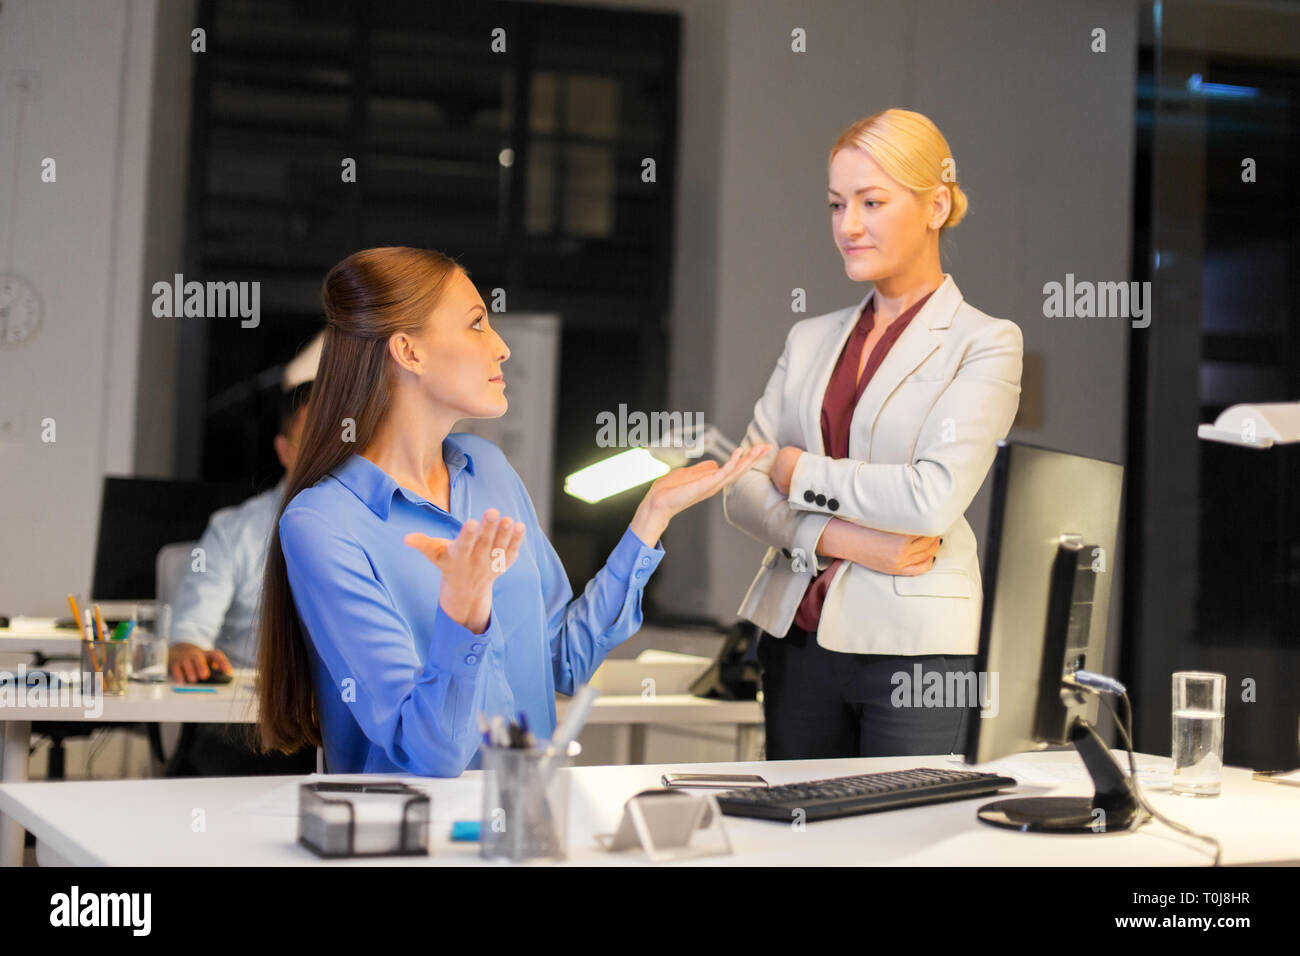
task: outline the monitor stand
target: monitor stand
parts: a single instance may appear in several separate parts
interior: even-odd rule
[[[1072,727],[1070,738],[1094,781],[1095,793],[1093,797],[1021,797],[997,801],[982,806],[978,812],[979,819],[991,825],[1028,832],[1065,833],[1102,833],[1134,830],[1149,818],[1136,799],[1130,787],[1130,782],[1113,756],[1090,732],[1087,721],[1078,718]]]

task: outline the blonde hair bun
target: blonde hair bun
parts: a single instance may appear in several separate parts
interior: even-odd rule
[[[951,196],[950,211],[940,230],[953,228],[965,218],[968,208],[968,196],[957,182],[957,167],[946,139],[933,122],[922,113],[896,108],[889,108],[853,123],[839,136],[830,152],[828,163],[844,148],[855,147],[867,153],[886,174],[910,190],[919,198],[928,200],[938,187],[947,186]]]

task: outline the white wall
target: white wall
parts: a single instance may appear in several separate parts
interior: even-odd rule
[[[0,261],[35,284],[44,303],[44,326],[25,347],[0,352],[0,538],[6,546],[0,569],[0,614],[66,614],[65,593],[89,594],[102,476],[136,471],[137,397],[142,378],[142,301],[150,167],[153,73],[157,0],[5,0],[0,16],[0,235],[13,234],[12,258]],[[22,102],[11,80],[15,70],[36,72],[36,93]],[[41,163],[46,156],[55,160],[57,181],[41,182]],[[54,442],[42,441],[43,420],[54,420]],[[164,371],[172,361],[164,349]]]

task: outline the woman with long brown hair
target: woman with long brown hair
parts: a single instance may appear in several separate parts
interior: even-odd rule
[[[555,727],[554,692],[574,693],[611,649],[640,628],[642,588],[665,553],[658,540],[673,516],[730,484],[768,450],[767,445],[736,453],[723,467],[708,461],[664,475],[650,487],[611,557],[576,600],[521,481],[494,443],[451,429],[459,419],[500,417],[508,409],[502,366],[510,354],[465,270],[440,252],[403,247],[365,249],[336,264],[324,281],[325,342],[296,462],[290,475],[266,563],[259,634],[259,731],[263,749],[289,753],[308,743],[324,747],[329,772],[403,772],[449,777],[478,765],[478,714],[523,714],[536,737],[547,738]]]

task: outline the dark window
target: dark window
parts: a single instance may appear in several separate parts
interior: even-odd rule
[[[203,411],[180,449],[181,471],[211,479],[275,480],[276,369],[320,328],[319,287],[328,267],[361,247],[407,244],[439,249],[464,263],[489,306],[493,289],[505,289],[507,310],[555,312],[563,317],[552,512],[553,536],[573,580],[583,583],[617,541],[639,498],[631,493],[599,509],[563,496],[563,476],[593,460],[596,412],[617,407],[662,408],[667,395],[667,334],[677,116],[679,16],[524,3],[306,0],[200,0],[200,24],[207,30],[207,52],[196,57],[185,279],[261,282],[261,325],[247,330],[236,320],[203,320],[202,332],[186,337],[189,359],[207,378],[190,384]],[[357,182],[342,182],[343,159],[356,160]],[[505,52],[493,52],[494,29],[504,31]],[[642,173],[653,160],[653,182]]]

